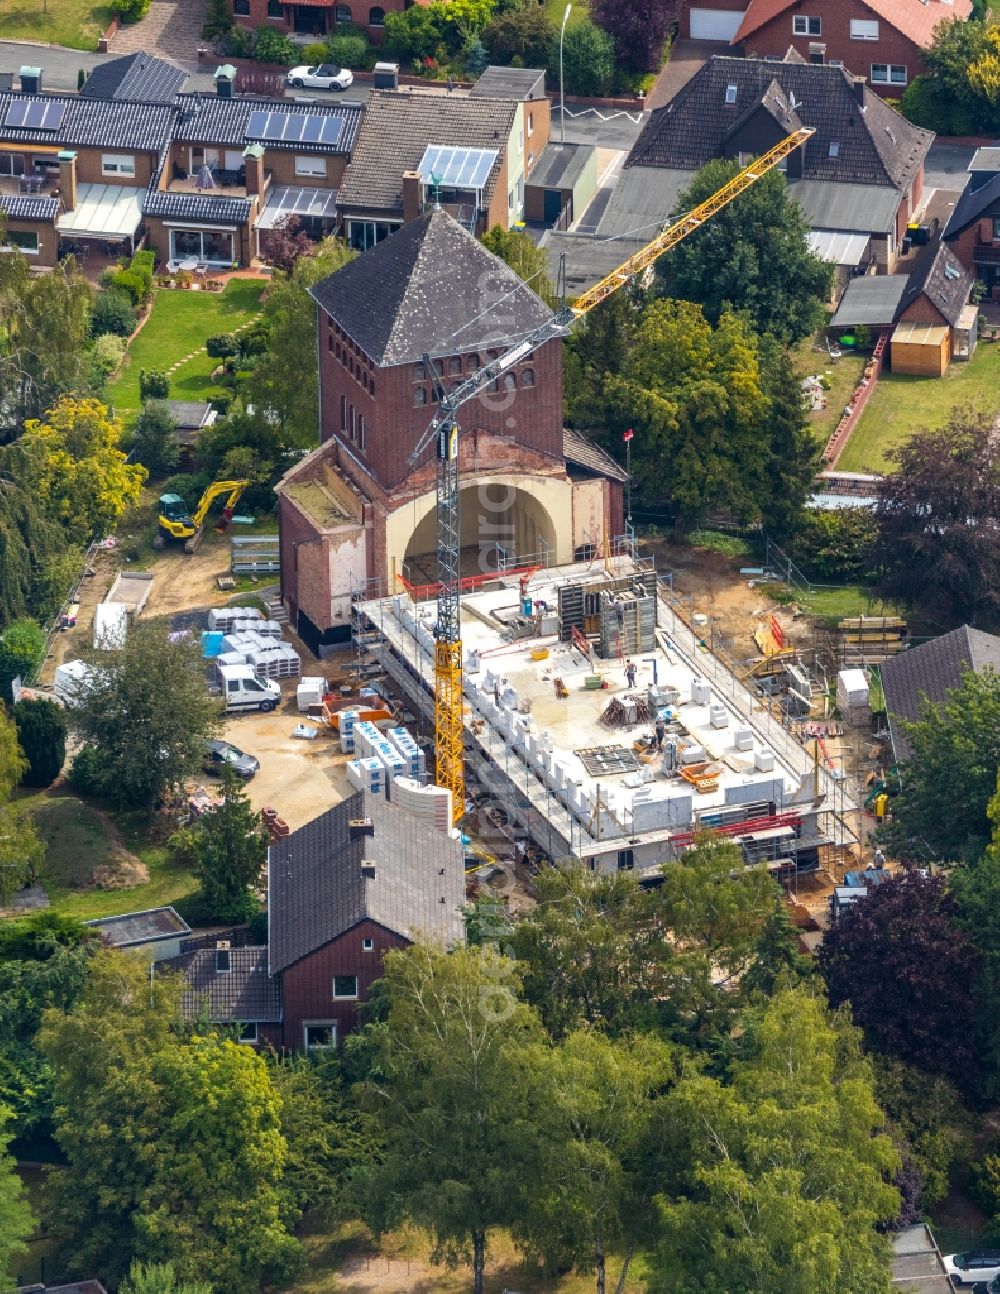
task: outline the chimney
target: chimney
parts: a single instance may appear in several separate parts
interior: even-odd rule
[[[68,212],[75,209],[77,202],[77,155],[75,151],[63,150],[58,153],[59,177],[60,194],[63,210]]]
[[[29,65],[22,65],[19,72],[21,92],[25,94],[38,94],[42,92],[42,68]]]
[[[263,194],[264,184],[264,173],[263,162],[264,150],[261,144],[250,144],[245,148],[243,153],[245,168],[245,187],[247,196]]]
[[[403,217],[404,223],[409,223],[418,218],[422,213],[422,182],[419,173],[414,171],[404,171],[402,176],[403,196]]]
[[[856,101],[863,110],[866,106],[865,95],[866,78],[862,77],[855,77],[853,83],[854,93]]]
[[[233,95],[236,76],[236,67],[230,64],[224,64],[217,68],[214,75],[217,97],[221,99],[231,99]]]
[[[353,841],[367,836],[374,837],[374,826],[373,821],[369,818],[349,820],[349,839]]]
[[[368,862],[363,862],[361,868],[361,872],[362,878],[374,881],[376,877],[376,868],[374,863]]]

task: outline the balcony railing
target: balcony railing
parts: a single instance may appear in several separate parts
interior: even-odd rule
[[[994,265],[1000,264],[1000,241],[991,241],[977,240],[974,248],[973,257],[975,264]]]

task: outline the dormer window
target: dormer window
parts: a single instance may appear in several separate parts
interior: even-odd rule
[[[730,84],[726,86],[725,97],[725,103],[728,105],[732,105],[736,103],[737,97],[737,86],[734,84]]]

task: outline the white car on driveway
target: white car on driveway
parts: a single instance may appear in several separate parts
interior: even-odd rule
[[[987,1284],[1000,1276],[1000,1249],[979,1249],[944,1256],[945,1267],[954,1284],[961,1286],[976,1285],[980,1283]]]
[[[353,75],[351,71],[332,64],[293,67],[287,74],[286,81],[290,87],[301,88],[336,90],[343,91],[353,84]]]

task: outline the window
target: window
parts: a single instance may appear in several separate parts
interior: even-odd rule
[[[364,938],[362,945],[363,951],[369,952],[374,950],[374,940],[371,938]]]
[[[463,371],[462,357],[458,356],[448,358],[448,373],[452,376],[461,375]]]
[[[992,237],[994,241],[1000,240],[1000,217],[994,217],[992,223]]]
[[[364,415],[359,412],[358,417],[358,442],[359,448],[363,451],[365,450],[366,430]]]
[[[311,176],[326,177],[327,167],[325,157],[295,155],[295,175],[300,176]]]
[[[425,365],[422,361],[417,363],[413,367],[413,381],[418,382],[424,382],[427,377],[427,373]]]
[[[337,24],[346,24],[352,22],[352,11],[350,5],[342,4],[336,5],[336,13],[335,15]]]
[[[4,236],[5,240],[2,246],[2,250],[10,250],[16,248],[26,254],[39,254],[38,234],[34,232],[22,231],[7,229]]]
[[[521,377],[521,384],[523,388],[533,387],[535,383],[535,376],[533,368],[527,368],[523,370]]]
[[[231,266],[233,262],[233,233],[213,230],[170,229],[170,259],[181,260],[196,257],[199,261],[220,266]]]
[[[793,18],[793,34],[801,36],[818,36],[822,34],[822,23],[820,18],[796,14]]]
[[[216,950],[216,972],[221,974],[231,972],[230,951],[228,948],[223,949],[221,948]]]
[[[427,393],[425,387],[419,386],[414,388],[413,393],[413,407],[424,407],[427,403]]]
[[[336,1044],[337,1028],[336,1022],[330,1021],[303,1022],[304,1036],[304,1046],[307,1051],[335,1048]]]
[[[256,1044],[258,1040],[258,1027],[256,1022],[242,1022],[237,1025],[239,1030],[238,1039],[239,1043]]]
[[[634,850],[630,848],[618,851],[617,860],[617,868],[619,871],[624,870],[632,870],[634,867]]]
[[[877,20],[864,20],[852,19],[850,23],[850,39],[874,41],[879,39],[879,24]]]
[[[125,155],[102,155],[102,175],[107,176],[112,175],[135,176],[135,162],[133,157]]]
[[[878,84],[907,85],[907,65],[873,64],[871,68],[871,83]]]
[[[267,16],[270,18],[284,18],[284,6],[281,0],[268,0],[267,7]]]
[[[356,440],[357,436],[357,415],[355,407],[351,403],[350,408],[350,438],[352,442]]]
[[[517,383],[515,375],[512,373],[506,373],[503,377],[503,390],[506,392],[517,391]]]
[[[345,395],[341,395],[340,400],[341,432],[346,432],[348,428],[348,403]]]
[[[398,223],[348,220],[348,241],[355,250],[364,251],[384,240],[399,228]]]
[[[477,371],[481,366],[480,356],[476,353],[472,352],[467,357],[467,365],[469,373]]]
[[[839,141],[830,141],[828,148],[828,156],[831,158],[837,158],[839,155]]]
[[[250,7],[250,0],[233,0],[233,12],[235,16],[242,16],[249,17],[251,12]]]
[[[533,112],[529,111],[527,115],[527,133],[530,138],[534,132],[534,127]]]
[[[16,154],[2,153],[0,156],[0,175],[9,177],[14,176],[20,176],[24,174],[24,158],[23,154]]]
[[[354,999],[358,997],[358,981],[356,975],[336,975],[333,979],[333,998],[338,999]]]
[[[385,24],[385,9],[379,6],[375,6],[370,9],[369,18],[369,26],[376,27],[383,27]]]
[[[725,103],[729,105],[736,104],[738,87],[734,84],[730,84],[726,86],[725,97]]]

